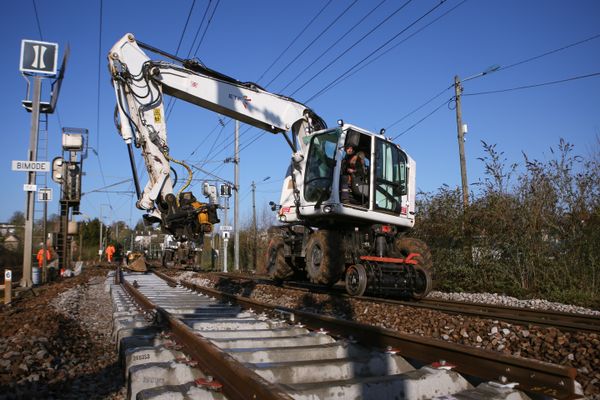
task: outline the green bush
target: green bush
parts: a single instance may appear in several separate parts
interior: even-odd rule
[[[429,244],[434,258],[436,289],[453,291],[483,291],[503,293],[519,297],[542,297],[547,299],[586,305],[598,305],[600,301],[600,159],[598,152],[587,159],[573,154],[573,145],[561,140],[556,150],[551,148],[552,159],[545,161],[531,160],[524,154],[523,170],[517,174],[518,164],[507,165],[502,153],[494,145],[482,144],[487,155],[480,159],[485,165],[485,178],[476,184],[477,190],[469,194],[470,206],[463,211],[461,189],[444,186],[434,193],[420,193],[418,197],[418,219],[414,234]]]

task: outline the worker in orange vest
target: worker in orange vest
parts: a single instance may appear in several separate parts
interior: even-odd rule
[[[39,268],[41,268],[43,267],[44,255],[44,249],[42,248],[40,248],[37,254],[37,257]],[[46,249],[46,260],[47,262],[51,260],[51,253],[49,249]]]
[[[111,244],[109,245],[108,245],[105,251],[106,255],[107,255],[107,259],[109,263],[112,263],[113,257],[113,256],[116,251],[115,247]]]

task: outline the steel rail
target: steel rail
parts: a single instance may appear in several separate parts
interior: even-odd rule
[[[543,326],[550,326],[564,329],[569,331],[578,332],[582,331],[600,333],[600,317],[591,315],[561,312],[557,311],[532,309],[510,306],[446,300],[425,299],[420,304],[442,311],[451,312],[457,312],[463,314],[479,315],[487,318],[502,319],[511,322],[533,324]]]
[[[338,296],[344,298],[353,298],[368,301],[434,310],[454,314],[468,315],[483,318],[501,320],[516,324],[534,325],[548,327],[554,327],[564,331],[600,333],[600,316],[545,310],[471,302],[454,301],[450,300],[424,299],[417,302],[364,296],[353,297],[340,291],[325,289],[307,282],[288,282],[280,286],[286,288],[320,293]],[[222,276],[237,279],[245,279],[261,281],[267,283],[274,282],[264,277],[254,277],[232,274],[222,274]]]
[[[271,384],[254,372],[246,368],[232,357],[222,351],[208,340],[192,330],[182,322],[160,307],[155,305],[131,284],[121,277],[118,277],[121,285],[144,310],[156,312],[158,321],[171,331],[175,340],[193,360],[197,362],[201,370],[208,373],[223,385],[221,391],[230,399],[241,399],[293,400],[292,398],[277,385]],[[176,284],[172,281],[166,280],[172,286]],[[116,273],[120,276],[120,270]]]
[[[552,397],[558,399],[573,399],[582,397],[576,390],[576,369],[534,360],[511,356],[429,338],[399,333],[388,329],[360,324],[354,322],[283,307],[272,306],[242,297],[221,292],[217,290],[200,286],[186,282],[179,282],[183,287],[227,301],[235,302],[242,307],[264,312],[279,312],[293,317],[294,322],[300,322],[315,330],[323,329],[334,336],[350,338],[359,342],[383,349],[389,348],[405,357],[425,363],[431,363],[443,360],[455,366],[457,372],[486,380],[498,381],[502,376],[509,382],[518,382],[521,390]],[[176,280],[162,273],[155,271],[157,275],[168,282],[176,284]]]

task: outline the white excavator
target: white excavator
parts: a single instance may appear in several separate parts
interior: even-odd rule
[[[127,34],[112,47],[108,56],[110,71],[117,101],[115,119],[120,134],[127,145],[138,198],[136,207],[145,211],[146,221],[160,223],[164,231],[181,241],[201,239],[218,222],[217,205],[198,201],[192,193],[184,191],[192,177],[175,193],[176,183],[171,168],[171,162],[182,164],[191,173],[189,166],[173,157],[168,146],[164,107],[164,95],[169,95],[275,134],[282,134],[291,149],[291,161],[284,180],[279,204],[270,203],[281,224],[269,229],[270,239],[264,273],[279,281],[305,278],[316,284],[332,286],[342,279],[349,295],[395,296],[422,299],[432,288],[432,257],[426,244],[407,235],[415,223],[416,164],[410,156],[381,132],[373,133],[339,120],[336,127],[329,128],[315,112],[291,98],[269,92],[252,82],[242,82],[207,67],[196,59],[182,59],[136,40],[133,34]],[[143,191],[139,186],[133,153],[133,146],[141,149],[149,179]],[[144,50],[160,55],[168,60],[151,60]]]

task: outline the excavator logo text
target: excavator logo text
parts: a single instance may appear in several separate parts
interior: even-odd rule
[[[251,102],[251,98],[250,98],[247,96],[238,96],[233,94],[229,94],[229,98],[233,100],[234,102],[237,101],[241,101],[245,109],[248,109],[248,103]]]

